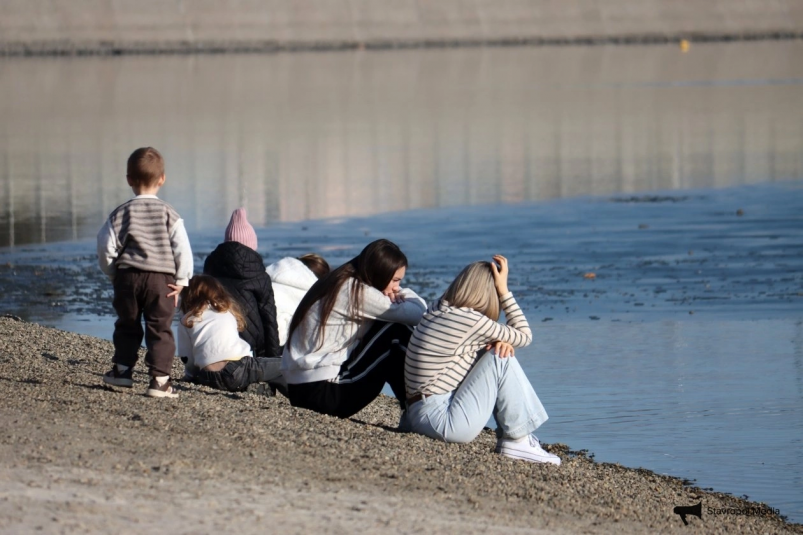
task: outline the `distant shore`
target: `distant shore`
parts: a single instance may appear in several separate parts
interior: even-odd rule
[[[686,2],[670,0],[573,0],[493,1],[444,0],[434,3],[400,0],[395,2],[330,0],[310,0],[301,4],[288,0],[278,0],[268,3],[210,3],[170,1],[160,2],[158,9],[148,9],[131,0],[75,0],[67,6],[45,0],[30,0],[0,7],[0,56],[220,53],[258,53],[335,50],[462,47],[467,46],[517,46],[672,43],[682,41],[718,41],[800,39],[803,35],[803,10],[795,0],[778,0],[769,4],[761,0]]]
[[[341,420],[294,408],[283,397],[267,398],[249,394],[228,394],[193,385],[182,385],[179,400],[154,400],[143,397],[146,376],[138,365],[134,390],[111,390],[101,386],[100,375],[108,367],[112,348],[109,342],[3,317],[0,321],[0,379],[3,383],[0,419],[5,432],[0,440],[0,485],[4,498],[0,503],[0,531],[86,532],[95,533],[157,528],[161,531],[200,532],[219,530],[258,534],[270,529],[298,532],[315,530],[377,532],[468,532],[603,533],[692,532],[721,533],[803,533],[803,525],[787,523],[768,506],[690,486],[681,480],[644,470],[597,462],[563,444],[547,445],[564,460],[560,468],[507,460],[493,453],[494,436],[488,430],[469,445],[449,445],[416,435],[395,432],[399,411],[394,400],[382,397],[352,419]],[[673,507],[702,504],[702,519],[690,516],[685,527]]]
[[[0,42],[0,56],[100,56],[210,54],[267,54],[289,52],[328,52],[337,51],[427,49],[484,47],[549,46],[651,45],[661,45],[677,43],[709,43],[794,40],[803,39],[803,31],[771,31],[766,32],[732,33],[699,33],[596,35],[587,35],[560,37],[508,37],[489,39],[482,38],[407,40],[395,40],[377,39],[366,41],[357,40],[305,41],[244,40],[240,41],[156,41],[152,42],[104,41],[70,41]]]

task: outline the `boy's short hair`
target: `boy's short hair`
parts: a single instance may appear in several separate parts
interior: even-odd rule
[[[164,160],[159,151],[151,147],[144,147],[136,150],[130,155],[127,164],[127,178],[135,185],[141,187],[150,187],[155,185],[164,174]]]
[[[306,267],[315,274],[319,280],[329,274],[330,270],[330,266],[324,258],[317,254],[313,253],[308,253],[297,258],[299,259]]]

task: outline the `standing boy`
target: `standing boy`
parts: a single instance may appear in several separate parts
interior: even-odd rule
[[[97,244],[100,269],[112,279],[114,291],[113,305],[118,317],[113,336],[115,351],[112,369],[104,375],[103,381],[111,385],[130,388],[134,385],[132,374],[144,334],[147,351],[145,360],[151,377],[146,396],[177,398],[171,384],[170,375],[176,349],[171,325],[179,295],[193,273],[193,261],[190,245],[182,219],[172,206],[155,196],[165,181],[164,161],[160,153],[152,147],[139,148],[130,155],[127,165],[127,182],[137,196],[113,210],[98,235]],[[143,333],[142,320],[144,315],[145,329]]]

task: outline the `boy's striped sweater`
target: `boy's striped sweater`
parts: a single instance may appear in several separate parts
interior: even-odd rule
[[[118,207],[111,214],[98,235],[98,257],[101,270],[113,279],[117,269],[124,268],[136,268],[144,271],[170,274],[176,276],[176,284],[186,286],[193,273],[193,261],[190,245],[181,217],[171,205],[153,195],[140,195]]]

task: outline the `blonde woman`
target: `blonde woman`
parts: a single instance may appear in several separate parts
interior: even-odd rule
[[[496,419],[498,440],[496,452],[512,458],[541,463],[560,464],[560,458],[543,450],[533,432],[548,419],[547,414],[514,355],[514,349],[528,346],[532,340],[532,333],[527,321],[508,288],[508,260],[500,255],[495,255],[492,262],[476,262],[466,267],[451,284],[440,300],[430,307],[416,328],[409,343],[405,363],[405,381],[408,406],[399,427],[447,442],[465,443],[475,439],[492,415]],[[505,313],[506,324],[499,323],[500,308]]]

